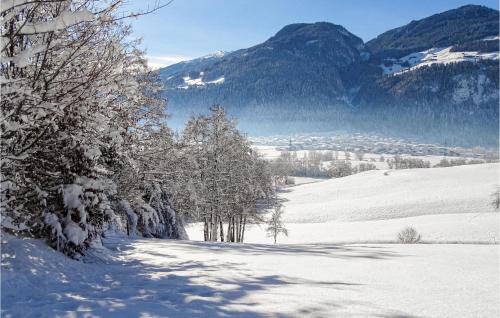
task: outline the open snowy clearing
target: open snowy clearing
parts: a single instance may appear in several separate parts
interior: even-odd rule
[[[84,263],[71,260],[44,245],[42,241],[5,236],[2,241],[2,317],[497,317],[499,313],[499,253],[497,245],[342,245],[328,244],[306,245],[278,245],[230,244],[161,240],[109,240],[107,246],[114,249],[113,253],[96,253],[101,258],[91,257],[92,263]],[[103,267],[102,261],[109,263]]]

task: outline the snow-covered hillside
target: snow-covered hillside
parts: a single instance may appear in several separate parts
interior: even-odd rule
[[[468,52],[452,52],[453,46],[442,48],[433,48],[423,51],[410,54],[398,59],[388,59],[392,65],[379,65],[383,70],[384,74],[401,74],[402,72],[411,71],[421,67],[428,66],[435,64],[442,64],[457,63],[467,61],[472,62],[476,62],[480,60],[498,60],[500,57],[500,52],[489,52],[485,53],[472,51]],[[498,40],[498,36],[497,38],[491,40]]]
[[[280,194],[284,207],[284,220],[290,232],[288,237],[281,237],[279,241],[285,243],[349,242],[395,242],[398,231],[407,226],[414,226],[423,236],[425,242],[466,242],[499,243],[499,215],[491,205],[491,196],[498,182],[499,164],[480,164],[445,168],[391,170],[387,171],[375,170],[337,179],[323,180],[283,189]],[[271,238],[266,237],[265,226],[252,225],[245,236],[246,242],[271,243]],[[202,228],[197,223],[187,228],[191,239],[202,239]]]
[[[105,254],[106,258],[91,258],[93,264],[71,260],[46,246],[42,241],[4,236],[2,240],[2,317],[183,317],[447,317],[497,317],[499,313],[498,245],[339,245],[329,244],[307,245],[278,245],[226,244],[163,240],[132,240],[118,239],[106,244],[116,252]]]
[[[350,221],[388,219],[433,214],[464,213],[476,213],[493,212],[490,202],[490,196],[498,182],[499,164],[482,164],[443,168],[390,170],[386,176],[384,171],[374,170],[361,173],[344,178],[332,179],[317,183],[302,185],[285,191],[281,194],[286,212],[286,221],[292,223],[313,223],[329,221]]]

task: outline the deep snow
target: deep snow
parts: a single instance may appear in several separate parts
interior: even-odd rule
[[[4,236],[2,243],[2,317],[440,317],[497,317],[499,313],[499,253],[497,245],[343,245],[327,244],[305,245],[279,245],[229,244],[149,239],[145,240],[112,239],[106,245],[116,251],[89,258],[91,264],[68,259],[49,248],[42,241]]]

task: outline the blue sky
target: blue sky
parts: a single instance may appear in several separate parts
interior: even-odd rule
[[[248,47],[263,42],[289,23],[326,21],[342,25],[352,32],[366,41],[385,31],[434,14],[468,4],[478,4],[487,6],[498,10],[498,0],[485,0],[479,1],[463,0],[175,0],[169,5],[156,12],[132,21],[135,37],[143,37],[143,46],[147,51],[151,66],[163,66],[183,60],[201,56],[218,50],[229,51]],[[145,9],[154,5],[158,0],[129,0],[126,9]],[[169,0],[161,0],[164,4]]]

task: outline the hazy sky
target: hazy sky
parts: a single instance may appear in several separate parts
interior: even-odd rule
[[[171,4],[154,13],[132,21],[135,36],[143,38],[143,47],[147,49],[147,53],[152,66],[168,65],[186,59],[197,57],[220,50],[229,51],[249,47],[264,41],[273,35],[284,26],[291,23],[325,21],[342,25],[365,41],[372,39],[383,32],[430,15],[468,4],[478,4],[487,6],[498,10],[498,0],[484,0],[480,1],[468,0],[174,0]],[[158,1],[165,3],[169,0],[129,0],[126,9],[135,9],[140,8],[145,9],[152,6]]]

